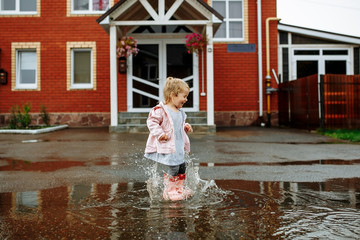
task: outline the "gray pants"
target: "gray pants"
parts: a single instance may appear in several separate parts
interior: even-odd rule
[[[185,174],[186,170],[186,164],[184,163],[179,165],[173,166],[168,166],[168,169],[167,174],[174,176],[177,176],[179,174]]]

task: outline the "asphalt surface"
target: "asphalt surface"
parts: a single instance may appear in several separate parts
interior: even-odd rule
[[[224,180],[229,179],[262,181],[319,182],[334,178],[352,178],[360,177],[360,166],[353,163],[358,163],[360,158],[360,145],[337,140],[314,133],[297,129],[248,127],[233,129],[219,129],[216,134],[191,134],[191,158],[194,164],[200,167],[199,174],[204,179]],[[147,178],[146,167],[152,163],[142,157],[148,134],[109,133],[107,128],[94,128],[90,129],[67,129],[45,134],[32,135],[0,134],[0,192],[22,191],[34,189],[41,189],[84,182],[90,182],[109,183],[121,181],[130,181],[145,182]]]
[[[191,152],[186,180],[195,192],[191,198],[180,202],[162,201],[162,178],[151,173],[155,164],[143,157],[147,134],[109,133],[107,128],[79,129],[67,129],[45,134],[33,135],[0,134],[0,239],[184,239],[359,239],[360,200],[359,196],[360,164],[360,145],[335,140],[331,138],[295,129],[246,127],[235,129],[219,129],[216,134],[190,134]]]

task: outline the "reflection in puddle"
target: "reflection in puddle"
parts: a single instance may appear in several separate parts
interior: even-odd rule
[[[360,179],[336,179],[320,183],[268,182],[229,180],[216,181],[216,185],[208,188],[187,201],[175,202],[151,201],[144,182],[135,182],[107,184],[82,184],[35,191],[12,193],[0,193],[0,239],[7,239],[145,239],[263,239],[296,238],[355,239],[360,237]]]
[[[48,161],[38,162],[34,162],[22,160],[12,159],[6,159],[0,158],[0,160],[1,160],[7,163],[6,165],[2,166],[0,166],[0,172],[3,171],[23,171],[44,172],[53,172],[58,170],[61,169],[69,168],[77,166],[84,166],[85,164],[86,163],[80,161],[60,160]]]
[[[194,164],[197,165],[205,167],[212,167],[229,166],[227,167],[234,166],[247,166],[251,165],[255,166],[283,166],[304,165],[353,165],[360,164],[360,159],[351,160],[333,159],[327,159],[325,160],[301,161],[277,162],[251,162],[223,163],[225,162],[218,163],[214,163],[210,162],[208,163],[204,162]]]

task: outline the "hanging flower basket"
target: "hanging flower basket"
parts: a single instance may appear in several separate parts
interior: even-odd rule
[[[193,33],[185,36],[186,42],[186,47],[188,51],[189,54],[195,53],[198,54],[203,51],[203,50],[206,46],[207,42],[207,40],[206,36],[200,35],[202,34]]]
[[[134,54],[134,56],[136,56],[139,50],[137,47],[137,41],[131,37],[125,36],[118,41],[117,48],[117,54],[118,58],[123,57],[127,58],[131,55]]]
[[[198,55],[200,54],[198,53],[203,53],[203,51],[207,44],[207,40],[206,36],[200,35],[202,34],[193,33],[185,36],[186,42],[186,47],[188,51],[189,54],[195,53]],[[201,62],[202,69],[201,73],[202,79],[202,90],[200,96],[206,96],[204,89],[205,84],[204,83],[204,54],[201,54],[202,61]]]
[[[137,47],[137,41],[131,37],[125,36],[118,41],[116,50],[117,56],[119,60],[118,63],[119,63],[118,70],[121,73],[125,73],[126,71],[126,60],[129,56],[133,54],[135,57],[139,51],[139,50]]]

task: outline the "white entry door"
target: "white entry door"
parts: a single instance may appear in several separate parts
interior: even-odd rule
[[[163,101],[163,94],[162,90],[166,79],[169,76],[180,78],[187,82],[190,88],[190,92],[188,98],[188,102],[183,106],[186,111],[199,111],[199,96],[198,91],[199,87],[198,74],[198,57],[194,54],[187,53],[184,39],[148,40],[139,38],[138,43],[139,53],[134,57],[129,57],[128,62],[127,89],[127,108],[129,112],[147,112],[160,101]]]

